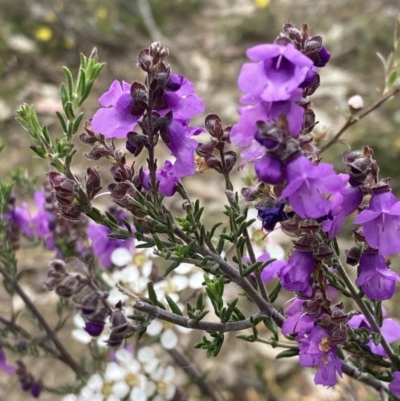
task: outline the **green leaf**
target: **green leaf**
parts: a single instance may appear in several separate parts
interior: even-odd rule
[[[84,115],[84,114],[82,111],[75,119],[73,123],[72,134],[75,134],[78,130]]]
[[[177,315],[182,316],[184,315],[178,306],[172,299],[169,295],[166,294],[165,297],[167,302],[170,307],[172,312]]]
[[[64,83],[62,83],[60,87],[60,94],[62,103],[64,110],[66,105],[69,100],[68,93]]]
[[[167,268],[164,273],[164,277],[165,277],[172,271],[178,267],[182,263],[179,261],[175,261],[171,263]]]
[[[156,294],[154,288],[153,283],[149,282],[147,285],[148,292],[150,301],[151,301],[153,305],[157,305],[158,303],[157,295]]]
[[[283,351],[276,355],[276,359],[287,358],[287,357],[291,357],[299,355],[299,350],[298,348],[294,348],[292,349],[288,349],[284,351]]]
[[[270,301],[272,303],[276,300],[279,294],[282,287],[279,281],[269,295]]]
[[[68,97],[71,101],[73,98],[73,79],[71,71],[66,67],[64,65],[62,68],[66,77],[67,81],[67,89]]]

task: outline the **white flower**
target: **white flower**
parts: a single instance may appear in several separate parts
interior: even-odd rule
[[[104,329],[102,333],[99,337],[95,338],[93,337],[84,329],[85,325],[85,321],[81,315],[78,313],[74,315],[73,321],[77,329],[72,330],[71,334],[74,339],[81,343],[85,344],[89,344],[92,340],[96,339],[98,346],[103,347],[107,346],[106,341],[108,340],[110,331],[110,326],[107,318],[107,324]]]
[[[179,326],[172,326],[170,323],[154,319],[147,327],[146,333],[151,336],[160,336],[160,342],[163,347],[168,350],[173,349],[177,346],[178,342],[178,337],[174,330],[175,329],[182,333],[186,333],[191,332],[192,329],[187,328]]]

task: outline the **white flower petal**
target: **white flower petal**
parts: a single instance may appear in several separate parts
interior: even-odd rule
[[[146,393],[143,389],[136,387],[134,388],[133,388],[130,394],[130,400],[133,401],[147,401],[147,397],[148,398]]]
[[[102,389],[104,382],[100,374],[96,373],[91,376],[87,383],[87,387],[88,387],[94,391],[94,392],[98,392]]]
[[[175,273],[180,275],[184,275],[188,273],[193,270],[194,266],[193,264],[185,263],[181,263],[174,271]]]
[[[141,272],[142,276],[146,277],[147,278],[149,277],[152,271],[153,265],[153,261],[149,261],[143,264],[142,269],[141,267]]]
[[[121,401],[121,398],[113,394],[112,394],[106,398],[106,401]],[[129,387],[128,389],[128,394],[129,392]]]
[[[85,327],[85,323],[86,323],[82,316],[79,314],[75,314],[73,318],[73,321],[76,326],[81,329]]]
[[[157,388],[156,384],[152,381],[148,381],[145,389],[147,396],[150,397],[154,394]]]
[[[165,393],[165,398],[166,400],[170,400],[175,394],[176,390],[176,386],[172,383],[168,383],[168,385],[167,389]]]
[[[175,329],[181,333],[183,334],[187,334],[191,332],[192,332],[193,329],[180,326],[176,325],[178,326],[175,326]]]
[[[151,401],[165,401],[165,398],[159,395],[157,395],[151,399],[153,400]]]
[[[147,330],[146,333],[151,336],[156,336],[160,334],[164,327],[161,321],[159,320],[154,320],[147,326]]]
[[[125,302],[128,298],[128,297],[120,292],[117,288],[112,288],[109,293],[109,298],[108,296],[107,300],[111,306],[112,304],[113,308],[120,300],[122,303]]]
[[[126,373],[125,369],[124,369],[114,362],[111,362],[107,364],[104,375],[106,381],[120,381],[125,377]]]
[[[125,266],[132,261],[132,253],[128,250],[125,248],[120,247],[114,250],[111,255],[111,259],[112,263],[116,266],[121,267]]]
[[[147,360],[145,364],[143,366],[145,373],[150,374],[156,370],[160,363],[160,362],[157,358],[154,358]]]
[[[86,344],[90,343],[92,340],[92,336],[91,336],[85,331],[81,329],[76,329],[71,332],[72,337],[76,340],[81,343]]]
[[[128,350],[124,348],[119,348],[115,353],[115,357],[119,363],[127,365],[132,362],[133,358],[133,357],[132,353]]]
[[[111,272],[103,272],[101,275],[102,279],[108,286],[112,288],[116,285],[117,281],[114,278],[114,273],[112,274],[109,273]]]
[[[186,276],[180,275],[176,275],[172,277],[171,282],[171,283],[177,292],[181,291],[188,287],[189,280]]]
[[[171,329],[166,329],[162,334],[160,340],[162,346],[166,349],[172,349],[176,347],[178,343],[178,338],[174,331]]]
[[[153,358],[154,358],[155,353],[153,349],[153,348],[147,346],[139,349],[137,353],[137,358],[140,362],[145,363],[149,360]]]
[[[113,386],[113,394],[120,400],[122,399],[128,395],[130,391],[130,388],[128,384],[124,381],[117,381]]]
[[[63,397],[62,401],[78,401],[78,399],[76,395],[74,394],[70,394],[66,395],[65,397]]]
[[[191,275],[189,279],[189,287],[193,289],[199,289],[203,287],[202,284],[204,281],[204,277],[203,272],[199,271]]]
[[[140,273],[136,266],[132,265],[130,265],[114,273],[114,278],[116,281],[126,283],[130,283],[134,282],[140,277]]]
[[[151,373],[151,379],[155,381],[161,381],[164,375],[164,369],[162,367],[158,367],[156,370]]]
[[[169,366],[165,369],[164,376],[163,380],[169,382],[173,381],[173,380],[175,377],[175,370],[173,366]]]
[[[93,398],[94,394],[93,390],[89,387],[87,386],[85,386],[81,388],[80,393],[80,398],[87,399]]]

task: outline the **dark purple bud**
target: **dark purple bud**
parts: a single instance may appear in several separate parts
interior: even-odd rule
[[[80,276],[76,275],[71,277],[66,278],[63,282],[56,287],[55,291],[59,296],[68,298],[75,294],[79,290],[80,284],[81,283]]]
[[[102,188],[101,183],[102,185],[102,180],[100,175],[98,169],[93,168],[89,167],[88,169],[87,167],[86,189],[88,196],[91,201],[95,196],[96,194],[100,192]]]
[[[325,66],[329,61],[331,56],[330,52],[323,46],[322,46],[320,50],[318,52],[319,61],[318,62],[314,62],[314,65],[319,68],[321,68]]]
[[[174,92],[179,90],[186,79],[181,75],[175,74],[171,74],[166,84],[165,85],[165,89],[169,91],[173,91]]]
[[[41,383],[37,382],[34,382],[32,386],[30,391],[32,396],[35,398],[39,398],[42,388]]]
[[[105,149],[104,147],[97,145],[92,148],[90,152],[86,152],[84,153],[87,158],[91,160],[98,160],[104,157],[110,156],[110,151]]]
[[[217,172],[222,173],[223,173],[223,167],[220,159],[217,157],[213,155],[205,155],[204,159],[207,165],[211,168],[215,169]]]
[[[228,151],[223,154],[223,156],[226,168],[227,171],[225,173],[231,172],[231,171],[235,165],[237,160],[237,156],[236,152],[232,151]]]
[[[221,121],[218,115],[214,114],[211,114],[206,117],[205,122],[205,126],[207,130],[213,138],[217,138],[218,139],[222,138],[223,134],[224,134]]]
[[[58,259],[56,259],[51,262],[50,263],[50,269],[62,274],[65,274],[67,271],[67,267],[66,263],[62,260]]]
[[[121,346],[125,338],[123,334],[120,333],[115,330],[113,330],[110,334],[109,339],[106,341],[105,342],[111,347],[116,348]]]
[[[197,147],[196,152],[199,156],[204,157],[204,156],[213,154],[217,142],[216,142],[212,140],[202,144],[204,143],[199,143]]]
[[[98,308],[101,297],[101,293],[100,293],[96,291],[91,293],[84,298],[81,304],[82,314],[85,315],[90,315],[94,313],[97,309]]]
[[[357,246],[355,246],[346,251],[345,249],[346,258],[346,262],[348,265],[355,266],[358,264],[361,257],[362,250],[361,247]]]
[[[135,156],[138,156],[146,145],[147,148],[149,145],[148,137],[144,135],[137,134],[136,132],[129,132],[127,135],[126,149]]]
[[[101,334],[103,330],[105,325],[100,323],[96,323],[88,321],[89,322],[86,322],[84,330],[90,335],[93,337],[97,337]]]
[[[91,135],[87,133],[81,133],[79,136],[79,138],[82,143],[91,145],[96,143],[98,140],[96,137]]]
[[[129,326],[129,322],[125,316],[123,309],[116,307],[118,308],[113,311],[111,318],[111,323],[113,330],[118,332],[119,333],[123,333],[127,330]]]
[[[154,42],[150,45],[149,50],[149,55],[153,57],[152,64],[154,66],[155,66],[163,61],[169,54],[169,49],[161,44],[160,42]]]
[[[153,59],[150,53],[149,49],[143,49],[139,54],[137,60],[137,64],[140,68],[146,72],[149,72],[151,68],[152,63],[152,59]]]
[[[299,227],[301,230],[302,231],[308,233],[317,232],[319,231],[321,226],[320,225],[317,221],[316,219],[308,218],[307,218],[300,221]]]
[[[300,31],[293,26],[292,24],[288,23],[287,23],[283,26],[282,31],[290,40],[297,42],[301,42],[302,41],[302,37]]]
[[[314,255],[316,259],[322,261],[331,259],[333,255],[333,252],[331,248],[327,245],[322,243],[323,244],[320,244],[315,254]]]
[[[265,230],[269,232],[273,231],[277,223],[285,220],[288,218],[284,210],[285,204],[283,203],[276,206],[265,208],[262,207],[258,208],[258,216],[262,221],[262,226]]]
[[[138,82],[135,81],[132,85],[130,91],[131,96],[134,102],[135,106],[134,108],[131,108],[131,114],[135,115],[139,115],[142,114],[143,109],[146,109],[148,105],[148,93],[146,87],[142,84]],[[135,109],[139,106],[140,110],[141,111]]]

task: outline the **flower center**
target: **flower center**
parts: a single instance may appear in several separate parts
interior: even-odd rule
[[[125,381],[130,387],[134,387],[138,384],[138,380],[137,376],[131,373],[130,373],[125,376]]]
[[[319,350],[323,352],[327,352],[329,351],[331,346],[330,341],[327,337],[323,337],[320,344],[319,345]]]
[[[104,394],[104,396],[108,396],[112,394],[113,390],[112,391],[113,385],[113,383],[109,382],[105,382],[102,388],[102,394]]]

